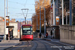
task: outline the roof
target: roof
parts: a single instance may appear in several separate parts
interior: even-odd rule
[[[14,28],[14,26],[8,26],[5,28]]]

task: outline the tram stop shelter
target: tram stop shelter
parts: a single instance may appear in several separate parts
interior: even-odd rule
[[[8,26],[5,28],[8,28],[8,34],[6,35],[6,39],[9,40],[13,38],[13,30],[14,26]]]

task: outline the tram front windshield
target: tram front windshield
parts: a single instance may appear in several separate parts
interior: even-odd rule
[[[32,34],[32,27],[30,26],[23,26],[22,33],[23,31],[23,35],[28,35]]]

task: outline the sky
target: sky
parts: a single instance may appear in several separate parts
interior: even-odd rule
[[[35,5],[35,0],[8,0],[8,17],[9,15],[10,19],[14,19],[15,17],[16,21],[19,20],[17,21],[22,21],[26,19],[23,18],[26,17],[27,19],[26,20],[32,20],[31,19],[32,16],[35,12],[35,7],[34,3]],[[0,16],[3,17],[4,17],[4,0],[0,0]],[[23,10],[23,11],[20,9],[29,9],[28,12],[27,17],[26,16],[27,10]],[[6,1],[6,16],[7,14],[7,0]],[[24,12],[24,16],[23,14]]]

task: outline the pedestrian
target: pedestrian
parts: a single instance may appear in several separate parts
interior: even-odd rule
[[[12,29],[10,29],[9,31],[10,41],[12,38],[12,36],[13,32],[12,34]]]
[[[52,36],[53,34],[51,29],[51,31],[51,40],[53,38]]]
[[[48,37],[48,33],[46,31],[46,39]]]
[[[39,35],[39,38],[41,38],[41,32]]]

